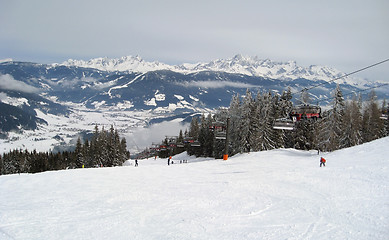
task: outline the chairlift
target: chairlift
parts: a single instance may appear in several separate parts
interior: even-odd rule
[[[200,147],[201,145],[199,141],[195,141],[189,144],[191,145],[189,146],[194,147]]]
[[[292,119],[288,118],[279,118],[281,119],[276,119],[273,126],[273,129],[288,130],[294,130],[295,128],[295,123]]]
[[[295,107],[294,106],[292,110],[289,114],[288,118],[284,118],[276,119],[273,126],[273,129],[290,130],[294,130],[295,128],[295,123],[302,120],[309,120],[307,119],[315,120],[319,118],[321,118],[321,110],[320,106],[315,105],[303,104]]]
[[[299,105],[293,108],[290,114],[290,117],[293,119],[294,116],[296,120],[297,121],[309,119],[313,119],[314,120],[318,118],[321,118],[321,110],[320,106],[316,105],[302,104],[303,105]]]
[[[215,139],[224,140],[226,139],[226,134],[227,134],[226,130],[226,126],[225,126],[224,122],[217,121],[212,123],[212,126],[210,126],[210,130],[214,132]]]
[[[166,151],[167,150],[167,146],[165,145],[160,145],[159,149],[160,147],[160,151]]]
[[[381,113],[380,119],[387,120],[389,120],[389,117],[388,112],[389,106],[388,108],[384,108]]]
[[[215,139],[221,140],[225,140],[226,138],[226,132],[219,132],[221,133],[216,133],[215,135]]]

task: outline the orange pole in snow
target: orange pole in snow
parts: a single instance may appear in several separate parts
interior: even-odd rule
[[[225,149],[223,157],[223,160],[227,160],[228,158],[228,153],[229,137],[230,118],[227,118],[226,134]]]

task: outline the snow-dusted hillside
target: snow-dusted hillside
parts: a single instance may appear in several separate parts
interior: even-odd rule
[[[136,57],[128,56],[115,59],[103,58],[97,58],[86,61],[82,60],[67,60],[60,65],[69,66],[73,66],[93,68],[105,71],[122,71],[146,73],[146,72],[160,70],[169,70],[181,73],[193,73],[201,71],[214,71],[231,73],[285,80],[302,78],[310,80],[332,80],[345,74],[333,68],[325,66],[320,66],[312,65],[308,67],[299,66],[295,61],[282,62],[278,62],[267,59],[262,59],[255,57],[237,55],[231,58],[214,60],[208,63],[198,63],[190,64],[186,63],[179,65],[170,65],[157,62],[147,62],[137,55]],[[353,81],[353,79],[347,77],[342,81]]]
[[[152,159],[139,161],[139,167],[135,168],[130,161],[126,167],[67,170],[43,173],[0,176],[0,239],[205,239],[334,239],[345,240],[387,239],[389,232],[389,184],[388,151],[389,137],[359,146],[321,155],[327,159],[327,166],[320,169],[318,153],[282,149],[234,156],[228,160],[196,159],[183,155],[173,157],[175,164],[167,166],[166,159]],[[189,164],[178,164],[183,159],[189,160]]]

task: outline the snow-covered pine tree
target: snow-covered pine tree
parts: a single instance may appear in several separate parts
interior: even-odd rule
[[[214,120],[212,116],[213,115],[209,113],[207,116],[206,120],[206,124],[205,125],[207,128],[205,152],[205,156],[213,157],[213,149],[215,137],[214,138],[214,134],[211,130],[210,132],[210,127],[211,127]]]
[[[254,102],[251,91],[250,92],[248,88],[241,104],[241,119],[239,129],[240,135],[241,133],[240,142],[240,149],[238,149],[242,152],[250,152],[251,147],[250,146],[250,140],[253,130],[251,122],[253,120],[253,116]]]
[[[191,121],[190,127],[189,129],[188,136],[194,139],[194,140],[198,140],[199,132],[199,127],[200,129],[199,124],[198,117],[193,117]]]
[[[210,129],[212,122],[212,117],[209,113],[207,119],[204,114],[201,117],[200,127],[198,140],[199,140],[201,147],[201,155],[204,156],[212,156],[213,150],[213,135]]]
[[[179,143],[184,143],[184,136],[182,130],[180,129],[177,141]]]
[[[270,116],[269,121],[270,119],[273,126],[275,121],[275,120],[281,118],[285,117],[284,112],[286,110],[282,109],[286,106],[283,106],[284,102],[281,97],[277,94],[274,94],[272,97],[271,107],[272,109],[270,112]],[[273,140],[275,143],[275,148],[281,148],[285,147],[284,141],[285,137],[285,131],[283,130],[277,130],[272,128],[272,132]]]
[[[98,165],[99,166],[103,166],[103,163],[101,157],[102,148],[101,143],[99,140],[99,130],[97,125],[96,124],[94,130],[90,145],[90,149],[91,165],[94,166]]]
[[[259,104],[260,105],[256,105],[259,122],[258,123],[258,130],[259,149],[260,151],[267,150],[275,149],[277,145],[274,141],[274,133],[273,124],[275,119],[274,116],[274,110],[271,91],[266,93],[262,94]]]
[[[105,126],[103,126],[101,131],[98,136],[98,140],[101,147],[101,152],[99,156],[100,159],[104,166],[109,167],[113,166],[112,165],[112,161],[111,163],[110,159],[108,145],[108,134],[104,127]]]
[[[83,154],[84,156],[85,162],[85,166],[89,168],[89,167],[93,167],[94,166],[92,162],[91,151],[90,147],[90,143],[88,139],[85,139],[82,149]]]
[[[376,100],[376,95],[374,89],[369,95],[369,101],[366,106],[363,115],[363,136],[364,142],[369,142],[373,140],[377,139],[383,136],[384,123],[381,118],[380,120],[381,114],[381,112],[379,108],[378,104]]]
[[[387,105],[386,100],[387,99],[384,99],[382,105],[381,110],[381,114],[382,112],[381,118],[383,121],[383,128],[384,126],[383,132],[384,136],[389,136],[389,115],[388,117],[389,109],[389,102]]]
[[[111,139],[113,148],[112,149],[113,162],[113,166],[121,166],[126,159],[123,159],[123,155],[121,155],[121,144],[119,135],[117,130],[113,130],[113,134],[111,130]]]
[[[356,95],[355,97],[354,95],[352,100],[348,102],[347,101],[345,106],[344,123],[344,134],[343,143],[344,141],[343,147],[349,147],[361,144],[362,142],[362,112],[361,105],[359,104]]]
[[[314,125],[315,127],[315,123],[313,120],[307,119],[306,120],[302,120],[297,122],[296,124],[296,128],[294,146],[295,149],[307,150],[311,150],[317,148],[315,138],[315,130]]]
[[[280,113],[280,117],[288,117],[288,116],[291,111],[293,107],[293,103],[291,102],[292,98],[292,95],[290,87],[288,87],[287,91],[283,91],[283,92],[280,99],[279,103]]]
[[[239,94],[237,94],[233,96],[229,107],[228,114],[230,118],[229,139],[229,155],[234,155],[240,152],[241,148],[240,144],[241,142],[241,138],[240,129],[239,129],[241,125],[240,120],[241,122],[241,103]]]
[[[85,163],[84,155],[83,153],[81,139],[79,136],[76,143],[76,147],[74,153],[73,152],[74,157],[74,161],[76,165],[77,168],[81,168]]]
[[[120,141],[120,154],[122,163],[123,163],[130,158],[130,153],[127,149],[127,145],[126,138],[123,137]]]
[[[322,131],[320,134],[325,138],[321,141],[324,141],[324,150],[329,151],[333,151],[341,148],[345,145],[344,142],[344,122],[345,104],[342,92],[338,84],[334,92],[334,96],[332,104],[332,109],[328,111],[327,115],[324,119],[324,124],[320,125]]]
[[[251,149],[254,151],[258,151],[261,149],[262,141],[262,137],[263,121],[261,117],[261,111],[263,103],[262,100],[262,96],[260,91],[258,91],[253,105],[251,122],[251,126],[252,132],[249,138]]]

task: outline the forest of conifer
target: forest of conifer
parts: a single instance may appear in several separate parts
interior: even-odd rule
[[[285,91],[280,95],[270,92],[258,93],[255,97],[249,89],[244,96],[234,95],[228,108],[218,110],[216,114],[202,115],[200,119],[193,118],[190,125],[189,130],[185,131],[184,138],[196,139],[199,144],[195,148],[187,145],[186,149],[190,155],[222,158],[225,148],[225,140],[216,139],[213,131],[211,131],[213,123],[230,121],[228,148],[228,155],[233,155],[244,152],[270,150],[280,148],[293,148],[303,150],[332,151],[361,144],[389,135],[388,117],[387,113],[389,107],[384,99],[381,106],[377,100],[374,91],[370,92],[368,101],[362,102],[362,95],[355,95],[346,101],[338,85],[334,92],[328,109],[323,110],[319,119],[297,121],[293,131],[274,129],[273,126],[276,119],[287,117],[293,107],[291,90]],[[301,101],[308,104],[310,100],[306,92],[301,92]]]
[[[73,168],[107,167],[116,166],[121,166],[125,161],[129,159],[130,154],[127,150],[125,138],[120,139],[118,132],[111,126],[109,131],[102,128],[101,132],[96,124],[93,135],[90,141],[87,138],[83,143],[80,137],[78,138],[74,151],[66,151],[54,153],[52,152],[42,152],[23,150],[14,150],[0,156],[0,175],[19,173],[34,173],[52,170],[57,170]]]

